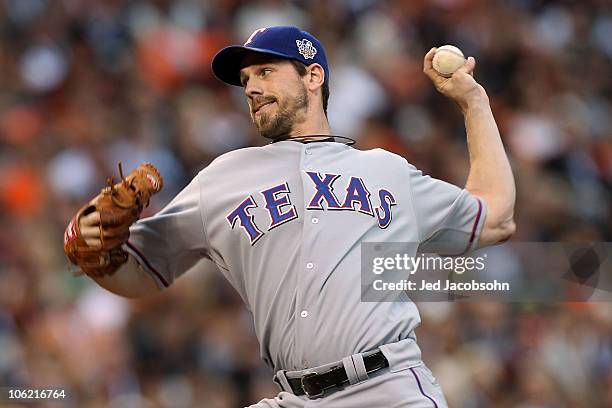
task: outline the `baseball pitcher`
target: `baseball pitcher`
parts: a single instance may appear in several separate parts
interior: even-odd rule
[[[471,57],[448,79],[431,68],[435,47],[424,56],[424,71],[439,92],[456,102],[464,116],[470,160],[469,178],[463,188],[426,176],[403,158],[381,149],[358,151],[331,132],[326,113],[331,75],[323,46],[314,36],[293,26],[277,26],[256,30],[243,45],[223,48],[212,61],[213,72],[222,82],[243,88],[253,124],[269,145],[232,151],[217,158],[201,172],[158,214],[137,221],[141,210],[163,183],[152,165],[145,165],[108,187],[73,218],[65,234],[65,249],[70,259],[101,286],[126,298],[151,294],[170,286],[180,275],[197,268],[204,259],[211,260],[241,296],[253,316],[262,360],[276,372],[274,380],[281,390],[276,397],[260,401],[251,407],[299,408],[446,407],[444,396],[432,373],[424,365],[414,332],[421,320],[413,302],[360,302],[360,243],[365,242],[414,242],[423,246],[442,241],[454,255],[503,241],[513,234],[514,180],[484,88],[472,78],[476,62]]]

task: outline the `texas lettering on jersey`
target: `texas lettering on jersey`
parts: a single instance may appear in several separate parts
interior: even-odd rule
[[[358,177],[348,177],[344,191],[344,197],[340,201],[334,192],[334,183],[342,176],[337,174],[311,172],[306,170],[307,179],[312,182],[315,192],[307,202],[306,210],[352,211],[376,218],[380,228],[385,230],[392,222],[392,207],[397,203],[392,193],[385,189],[379,189],[377,194],[378,206],[373,207],[370,199],[371,195],[362,179]],[[286,181],[273,187],[259,192],[264,201],[269,220],[265,230],[269,231],[283,224],[298,218],[297,210],[291,201],[290,188]],[[259,206],[252,195],[249,195],[231,212],[225,217],[232,229],[238,226],[244,231],[250,241],[251,245],[255,244],[265,233],[255,220],[250,210]]]

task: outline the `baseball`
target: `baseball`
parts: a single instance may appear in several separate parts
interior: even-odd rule
[[[465,63],[466,59],[462,51],[457,47],[450,45],[444,45],[437,49],[434,55],[432,63],[433,68],[444,77],[449,77],[460,67]]]

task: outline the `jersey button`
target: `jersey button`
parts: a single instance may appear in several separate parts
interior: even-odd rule
[[[308,262],[306,265],[307,270],[308,269],[312,269],[314,268],[314,264],[312,262]]]
[[[305,149],[305,153],[306,155],[310,155],[313,153],[309,150],[311,149]]]
[[[306,318],[308,316],[308,312],[305,310],[303,310],[300,314],[300,315],[302,318]]]
[[[312,218],[311,222],[314,224],[317,224],[319,221],[319,219],[317,218]]]

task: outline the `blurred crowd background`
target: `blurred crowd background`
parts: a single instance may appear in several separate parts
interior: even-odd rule
[[[62,251],[63,229],[75,211],[99,191],[120,160],[128,172],[144,160],[156,164],[166,180],[165,191],[153,199],[147,215],[161,209],[194,175],[217,156],[232,149],[264,144],[249,122],[242,89],[225,86],[213,78],[209,66],[213,53],[226,44],[243,41],[258,27],[289,23],[306,28],[323,41],[331,64],[330,120],[335,133],[356,138],[358,148],[382,147],[400,154],[430,175],[462,185],[467,177],[468,161],[462,116],[454,105],[438,94],[422,72],[422,57],[433,45],[454,44],[477,59],[476,78],[487,90],[517,178],[516,241],[612,241],[612,3],[607,0],[559,1],[531,0],[295,0],[1,0],[0,15],[0,385],[67,386],[74,397],[67,407],[240,407],[276,394],[271,371],[260,363],[250,316],[237,296],[214,269],[182,278],[161,296],[130,302],[98,289],[88,278],[72,276]],[[591,408],[612,407],[612,304],[583,302],[552,304],[489,303],[422,303],[423,324],[417,332],[424,356],[442,386],[452,407]]]

